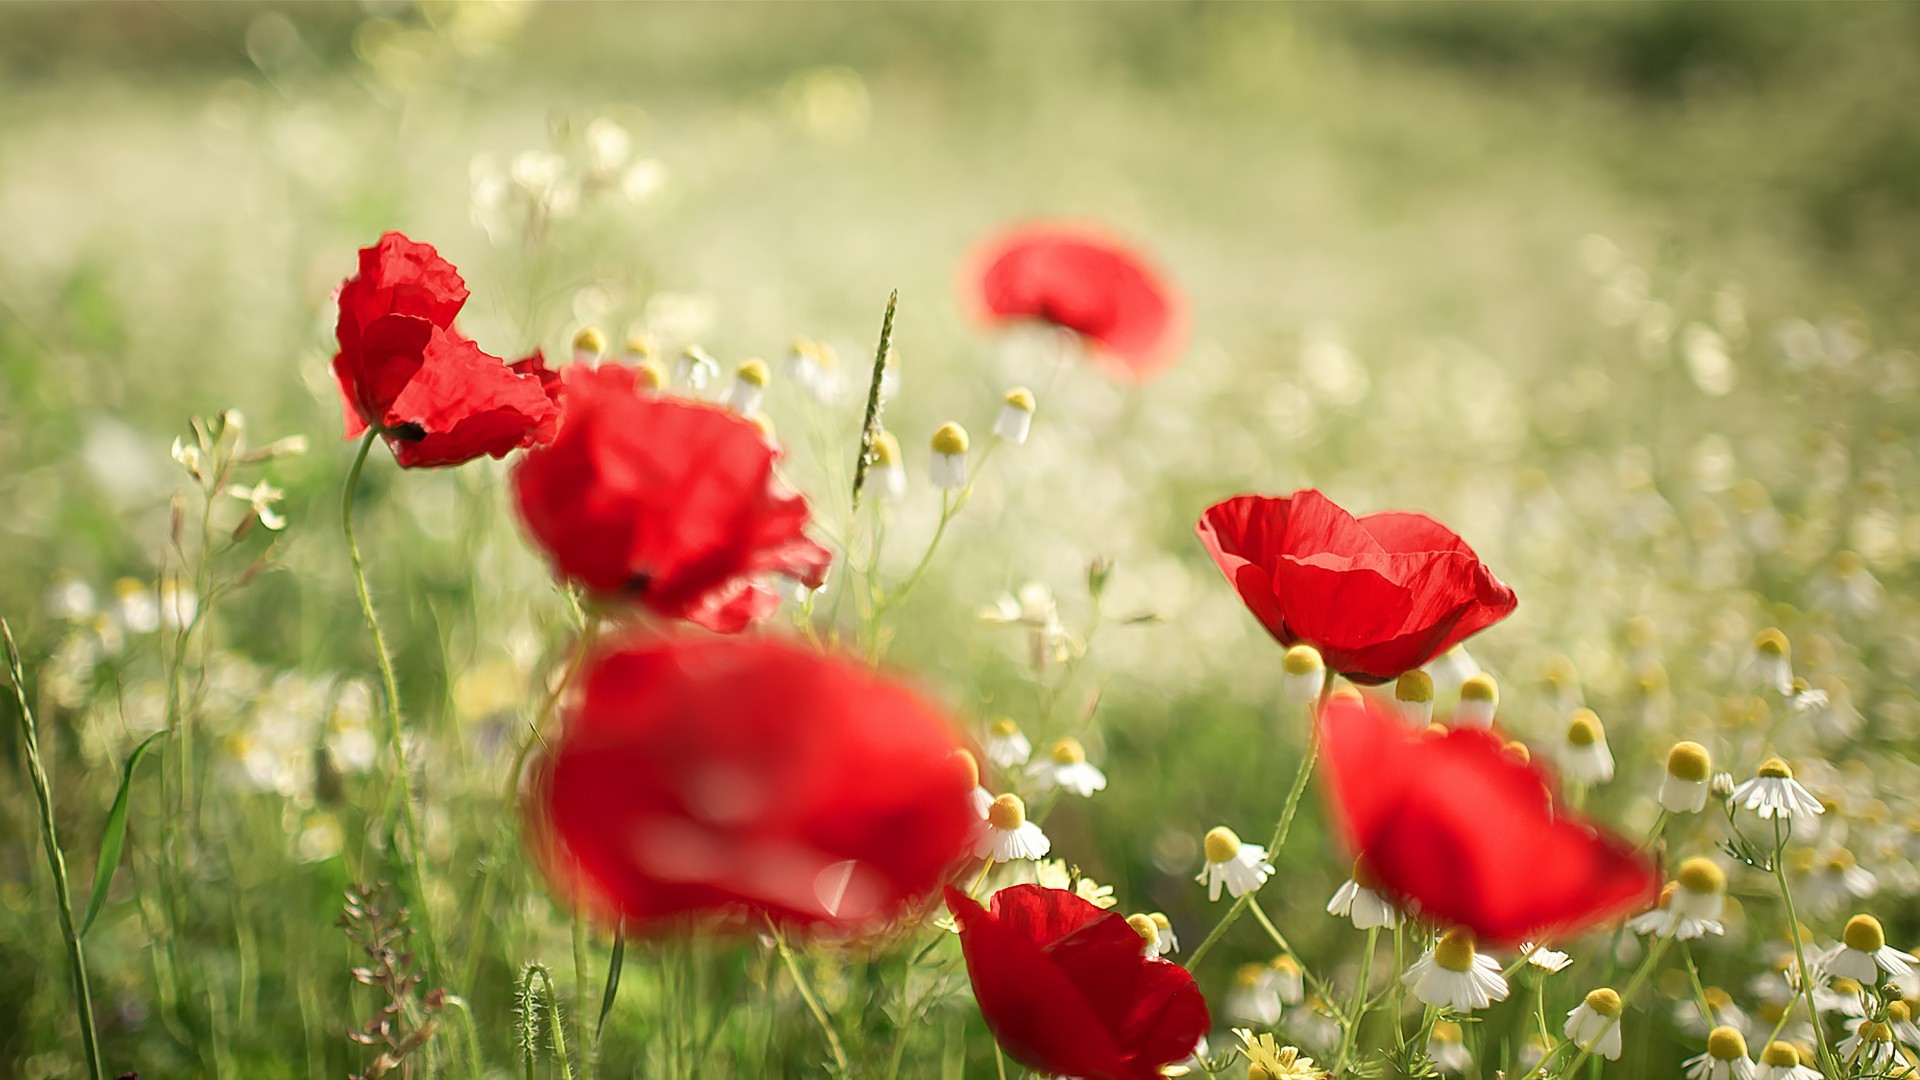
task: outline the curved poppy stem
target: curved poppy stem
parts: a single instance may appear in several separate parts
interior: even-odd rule
[[[402,806],[402,819],[409,847],[408,871],[426,946],[426,960],[429,973],[438,977],[443,971],[439,943],[425,886],[424,837],[417,820],[409,763],[406,756],[396,678],[391,655],[373,604],[363,560],[354,527],[354,498],[365,462],[380,432],[371,426],[362,440],[342,491],[341,520],[361,611],[372,636],[383,687],[387,727],[388,756]]]

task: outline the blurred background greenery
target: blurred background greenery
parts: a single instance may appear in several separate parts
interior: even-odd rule
[[[1835,762],[1829,789],[1902,821],[1920,707],[1920,606],[1913,600],[1920,306],[1920,8],[1909,4],[807,5],[361,4],[13,3],[0,9],[0,609],[21,629],[57,748],[62,824],[82,881],[119,763],[150,721],[158,653],[137,641],[50,690],[75,633],[48,586],[82,582],[107,609],[120,579],[152,583],[167,570],[169,498],[189,482],[167,453],[192,416],[239,408],[255,443],[303,433],[312,451],[266,465],[291,521],[266,572],[223,601],[204,665],[240,673],[205,708],[215,790],[235,792],[209,828],[220,843],[188,941],[219,990],[156,1022],[157,932],[132,899],[110,905],[93,939],[111,1061],[155,1075],[336,1076],[359,1059],[338,1034],[356,1011],[333,930],[344,859],[365,827],[305,773],[342,683],[371,669],[336,528],[347,448],[329,375],[332,289],[383,228],[437,244],[474,289],[461,325],[493,353],[561,355],[584,324],[704,345],[728,364],[808,336],[833,343],[857,382],[889,289],[899,288],[902,389],[887,414],[916,471],[917,499],[897,511],[888,565],[912,566],[939,510],[923,479],[925,435],[947,418],[984,430],[1006,385],[1031,382],[1041,397],[1034,442],[999,452],[895,632],[893,656],[973,724],[1008,713],[1045,739],[1100,690],[1095,750],[1113,785],[1048,817],[1057,852],[1196,941],[1213,919],[1192,883],[1199,832],[1220,821],[1263,837],[1285,794],[1302,727],[1277,706],[1278,656],[1191,539],[1198,510],[1232,492],[1319,486],[1350,509],[1421,508],[1457,528],[1520,594],[1520,613],[1469,647],[1508,686],[1502,721],[1533,740],[1557,739],[1571,691],[1608,717],[1623,778],[1595,800],[1620,822],[1645,827],[1659,761],[1676,733],[1742,747],[1738,663],[1758,627],[1786,627],[1807,676],[1867,721],[1868,738],[1800,751]],[[501,741],[565,639],[565,607],[512,525],[496,464],[407,476],[377,458],[361,513],[410,716],[431,742],[437,907],[462,918],[500,817]],[[1055,215],[1103,221],[1152,252],[1192,300],[1196,337],[1183,363],[1156,384],[1118,387],[1087,366],[1046,377],[964,318],[954,275],[972,245],[1004,223]],[[26,792],[7,785],[0,881],[0,1072],[66,1076],[72,1037]],[[1026,639],[973,613],[1029,581],[1050,587],[1073,634],[1086,636],[1085,565],[1099,555],[1118,564],[1105,611],[1116,618],[1073,669],[1032,672]],[[565,927],[519,868],[513,896],[473,916],[509,925],[464,993],[484,1018],[505,1017],[514,967],[566,955]],[[793,475],[837,532],[857,406],[775,397]],[[1353,942],[1317,912],[1345,872],[1316,826],[1301,830],[1268,902],[1308,959],[1336,963]],[[572,169],[606,148],[602,119],[629,136],[616,183],[533,230],[513,210],[523,152],[556,150]],[[247,766],[283,672],[318,696],[272,733],[284,761]],[[1872,606],[1823,602],[1848,565],[1880,584]],[[639,992],[608,1057],[636,1062],[647,1000]],[[1751,941],[1705,961],[1731,987],[1757,962]],[[136,814],[126,897],[161,840]],[[1228,943],[1241,959],[1265,959],[1259,931],[1243,924]],[[258,529],[230,554],[235,572],[269,548]],[[1642,1063],[1670,1064],[1684,1043],[1647,1039]],[[801,1069],[815,1051],[799,1046],[768,1068]],[[1911,942],[1920,919],[1880,911]]]

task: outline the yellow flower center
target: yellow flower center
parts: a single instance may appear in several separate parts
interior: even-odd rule
[[[1283,953],[1274,957],[1268,966],[1277,973],[1291,976],[1300,974],[1302,970],[1299,964],[1291,955]]]
[[[1890,1022],[1899,1023],[1911,1022],[1912,1016],[1912,1009],[1903,1001],[1891,1001],[1887,1007],[1887,1017]]]
[[[1205,835],[1203,846],[1206,859],[1210,863],[1225,863],[1235,858],[1239,853],[1242,845],[1240,840],[1232,830],[1224,826],[1216,826],[1208,831]]]
[[[1282,664],[1284,672],[1291,675],[1303,676],[1324,670],[1324,663],[1318,651],[1310,645],[1301,644],[1293,646],[1284,653]]]
[[[1709,895],[1723,892],[1726,887],[1726,876],[1721,867],[1710,859],[1702,857],[1692,857],[1683,861],[1676,875],[1676,881],[1692,893]]]
[[[1050,756],[1055,763],[1061,765],[1074,765],[1082,763],[1087,759],[1083,745],[1078,740],[1069,737],[1060,739],[1051,747]]]
[[[1475,938],[1471,931],[1459,927],[1447,931],[1434,946],[1434,962],[1443,969],[1456,972],[1465,972],[1472,969],[1475,958]]]
[[[1585,1003],[1587,1007],[1598,1015],[1609,1018],[1618,1017],[1622,1004],[1619,994],[1611,988],[1601,987],[1592,991],[1586,996]]]
[[[639,388],[646,390],[660,390],[668,386],[669,376],[664,365],[653,359],[645,359],[635,366],[636,383]]]
[[[1025,824],[1026,819],[1024,803],[1018,796],[1011,794],[1004,794],[995,798],[988,811],[989,824],[998,831],[1015,831]]]
[[[1006,393],[1003,400],[1005,405],[1012,407],[1031,414],[1036,410],[1036,404],[1034,396],[1030,390],[1024,387],[1015,387]]]
[[[1506,743],[1503,749],[1523,763],[1530,763],[1530,750],[1524,743],[1518,740],[1514,740]]]
[[[1758,771],[1759,777],[1782,779],[1793,779],[1793,772],[1784,760],[1778,757],[1770,757],[1763,762]]]
[[[1153,921],[1157,930],[1164,932],[1170,930],[1171,926],[1169,918],[1163,912],[1151,912],[1148,917]]]
[[[1356,860],[1353,867],[1351,877],[1355,884],[1361,888],[1371,890],[1376,889],[1376,880],[1364,860]]]
[[[587,352],[597,356],[603,354],[607,346],[607,338],[605,333],[599,326],[587,326],[579,331],[575,336],[572,343],[574,350]]]
[[[1159,933],[1158,928],[1151,916],[1144,914],[1135,914],[1127,916],[1127,923],[1140,937],[1144,941],[1148,943],[1156,943]]]
[[[1433,687],[1431,678],[1426,672],[1415,670],[1401,674],[1395,684],[1395,696],[1398,701],[1417,703],[1430,703],[1433,699]]]
[[[1777,1067],[1794,1068],[1800,1065],[1800,1056],[1796,1048],[1790,1044],[1782,1042],[1772,1042],[1766,1047],[1761,1059],[1762,1064]]]
[[[1708,1052],[1712,1058],[1723,1061],[1731,1061],[1746,1057],[1748,1050],[1743,1034],[1737,1029],[1727,1026],[1719,1026],[1712,1030],[1708,1038]]]
[[[1731,994],[1719,987],[1705,987],[1703,995],[1710,1009],[1717,1010],[1723,1009],[1732,1004]]]
[[[1885,937],[1882,925],[1874,916],[1866,914],[1856,914],[1847,923],[1842,936],[1842,941],[1847,948],[1866,953],[1873,953],[1885,947]]]
[[[1490,676],[1483,673],[1471,676],[1462,683],[1459,694],[1462,702],[1472,701],[1492,704],[1498,701],[1498,689],[1495,680]]]
[[[1263,972],[1262,966],[1256,963],[1248,963],[1240,966],[1235,972],[1235,981],[1238,986],[1249,988],[1256,985]]]
[[[1580,709],[1574,713],[1567,730],[1567,741],[1572,745],[1578,747],[1590,747],[1604,740],[1604,729],[1597,715],[1590,709]]]
[[[1790,647],[1786,635],[1777,628],[1769,628],[1760,632],[1756,637],[1755,648],[1763,656],[1776,659],[1787,657]]]
[[[625,351],[630,357],[641,360],[650,360],[655,356],[656,350],[652,340],[642,333],[635,333],[626,340]]]
[[[1018,727],[1011,718],[1001,717],[994,720],[990,726],[990,733],[995,737],[1004,738],[1009,737],[1018,733]]]
[[[935,453],[953,456],[966,454],[969,447],[969,437],[964,428],[956,422],[946,422],[936,429],[930,441],[931,447]]]
[[[1863,1022],[1857,1030],[1860,1038],[1865,1041],[1886,1042],[1892,1041],[1892,1033],[1888,1024],[1869,1020]]]
[[[1461,1027],[1457,1022],[1444,1020],[1440,1020],[1435,1023],[1430,1036],[1433,1041],[1450,1044],[1457,1044],[1461,1042],[1463,1035]]]
[[[770,379],[771,375],[768,365],[758,357],[748,359],[739,364],[736,370],[736,376],[740,381],[756,387],[765,387]]]
[[[1862,569],[1863,563],[1861,556],[1850,550],[1844,550],[1837,553],[1833,559],[1833,569],[1837,576],[1843,578],[1850,578]]]
[[[1827,867],[1830,872],[1840,873],[1853,868],[1855,864],[1855,859],[1852,853],[1845,849],[1839,849],[1829,856],[1827,863]]]
[[[1682,741],[1674,745],[1669,754],[1667,762],[1667,772],[1676,779],[1692,782],[1703,782],[1709,779],[1711,768],[1711,758],[1707,749],[1697,742]]]
[[[873,446],[874,464],[881,467],[893,466],[901,461],[901,450],[896,437],[889,432],[883,431],[877,432]]]

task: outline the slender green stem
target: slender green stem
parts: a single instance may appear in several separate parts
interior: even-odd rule
[[[1317,761],[1320,740],[1317,720],[1310,729],[1308,748],[1299,765],[1280,818],[1267,849],[1267,860],[1274,860],[1285,843],[1304,791]],[[1250,891],[1238,898],[1222,919],[1209,933],[1189,958],[1186,965],[1189,971],[1196,969],[1201,961],[1225,932],[1250,904],[1255,894]],[[1327,696],[1323,690],[1322,700]]]
[[[584,913],[577,906],[572,914],[571,938],[574,979],[573,1025],[575,1032],[575,1046],[582,1049],[581,1074],[590,1080],[594,1070],[593,1056],[585,1050],[589,1045],[587,1021],[589,985],[588,936]]]
[[[342,492],[341,520],[361,611],[371,633],[382,682],[385,703],[389,765],[398,791],[409,852],[408,869],[411,886],[426,945],[426,960],[430,978],[444,977],[440,947],[425,883],[424,834],[419,826],[415,806],[410,767],[406,755],[396,678],[390,652],[372,601],[363,559],[354,528],[355,495],[363,467],[378,436],[377,428],[370,428],[361,442]]]
[[[22,739],[39,809],[41,840],[52,877],[61,931],[67,948],[73,996],[90,1080],[103,1080],[105,1075],[93,1013],[87,966],[81,940],[76,928],[66,866],[57,836],[51,786],[40,755],[36,723],[27,699],[23,664],[9,624],[0,619],[0,633],[4,634],[9,676],[16,699]]]
[[[1801,991],[1815,1030],[1817,1047],[1822,1068],[1832,1075],[1835,1059],[1828,1043],[1824,1029],[1819,1020],[1813,997],[1813,981],[1810,967],[1806,959],[1800,926],[1784,867],[1784,848],[1790,832],[1790,826],[1783,830],[1783,819],[1777,814],[1774,818],[1775,845],[1772,863],[1775,877],[1784,902],[1790,935],[1794,948]]]
[[[1366,992],[1371,973],[1377,941],[1378,927],[1368,929],[1365,951],[1365,960],[1351,1000],[1346,1028],[1332,1073],[1335,1077],[1339,1076],[1353,1050],[1358,1032],[1365,1014]]]
[[[1710,1030],[1716,1026],[1716,1021],[1696,966],[1686,942],[1681,942],[1681,954],[1687,970],[1697,1003],[1701,1010],[1703,1021]]]
[[[1394,967],[1390,981],[1391,1009],[1397,1048],[1403,1049],[1406,1045],[1403,1023],[1405,986],[1400,977],[1405,971],[1404,950],[1406,931],[1406,919],[1402,917],[1396,921],[1394,929]]]
[[[836,1075],[844,1077],[848,1074],[848,1060],[840,1038],[824,1008],[819,1001],[793,953],[782,929],[772,920],[768,918],[767,923],[775,941],[776,947],[801,998],[823,1033],[836,1068]]]

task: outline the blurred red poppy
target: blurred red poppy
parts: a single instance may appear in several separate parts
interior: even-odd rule
[[[673,917],[744,911],[796,926],[871,927],[935,888],[964,854],[977,826],[968,779],[955,754],[960,742],[946,719],[916,693],[859,665],[766,638],[698,638],[618,644],[602,650],[585,669],[582,694],[536,776],[529,833],[544,864],[583,903],[648,930]]]
[[[785,487],[773,472],[777,453],[754,424],[721,407],[643,391],[632,368],[605,363],[599,367],[569,366],[563,373],[564,418],[552,442],[532,451],[516,466],[513,478],[520,514],[534,540],[546,551],[559,573],[602,595],[629,598],[664,618],[684,619],[719,632],[735,632],[774,613],[778,601],[765,579],[776,572],[818,587],[832,555],[805,535],[810,513],[805,499]]]
[[[1188,1057],[1211,1025],[1206,1004],[1191,975],[1178,965],[1145,954],[1140,937],[1119,914],[1103,910],[1068,890],[1017,884],[997,891],[987,910],[950,885],[945,891],[947,904],[958,923],[962,948],[974,994],[990,1031],[1008,1055],[1038,1073],[1096,1080],[1158,1080],[1161,1067]]]
[[[1356,519],[1314,489],[1283,498],[1242,495],[1207,508],[1196,528],[1200,539],[1249,609],[1283,645],[1309,644],[1318,649],[1329,668],[1360,684],[1382,683],[1424,665],[1468,637],[1507,616],[1517,604],[1513,591],[1497,579],[1459,536],[1423,514],[1397,512],[1379,513]]]
[[[1144,257],[1092,228],[1048,223],[1017,228],[989,242],[978,257],[977,300],[987,320],[1037,319],[1068,329],[1097,344],[1096,356],[1113,361],[1118,374],[1135,379],[1151,378],[1172,363],[1186,343],[1187,327],[1184,303],[1177,291],[1150,266]]]
[[[453,328],[453,321],[469,294],[458,272],[429,245],[413,242],[399,232],[386,232],[375,246],[360,249],[358,273],[338,289],[337,352],[332,365],[344,402],[346,437],[357,438],[371,426],[381,431],[403,468],[455,465],[485,454],[496,458],[551,436],[559,409],[536,374],[512,369]]]
[[[1661,881],[1657,866],[1626,840],[1552,805],[1552,779],[1544,770],[1507,750],[1497,733],[1461,728],[1439,735],[1413,731],[1380,704],[1336,695],[1324,704],[1319,719],[1328,793],[1336,820],[1355,857],[1364,859],[1380,889],[1399,898],[1422,917],[1472,930],[1484,943],[1509,944],[1530,938],[1551,939],[1645,907],[1657,896]]]

